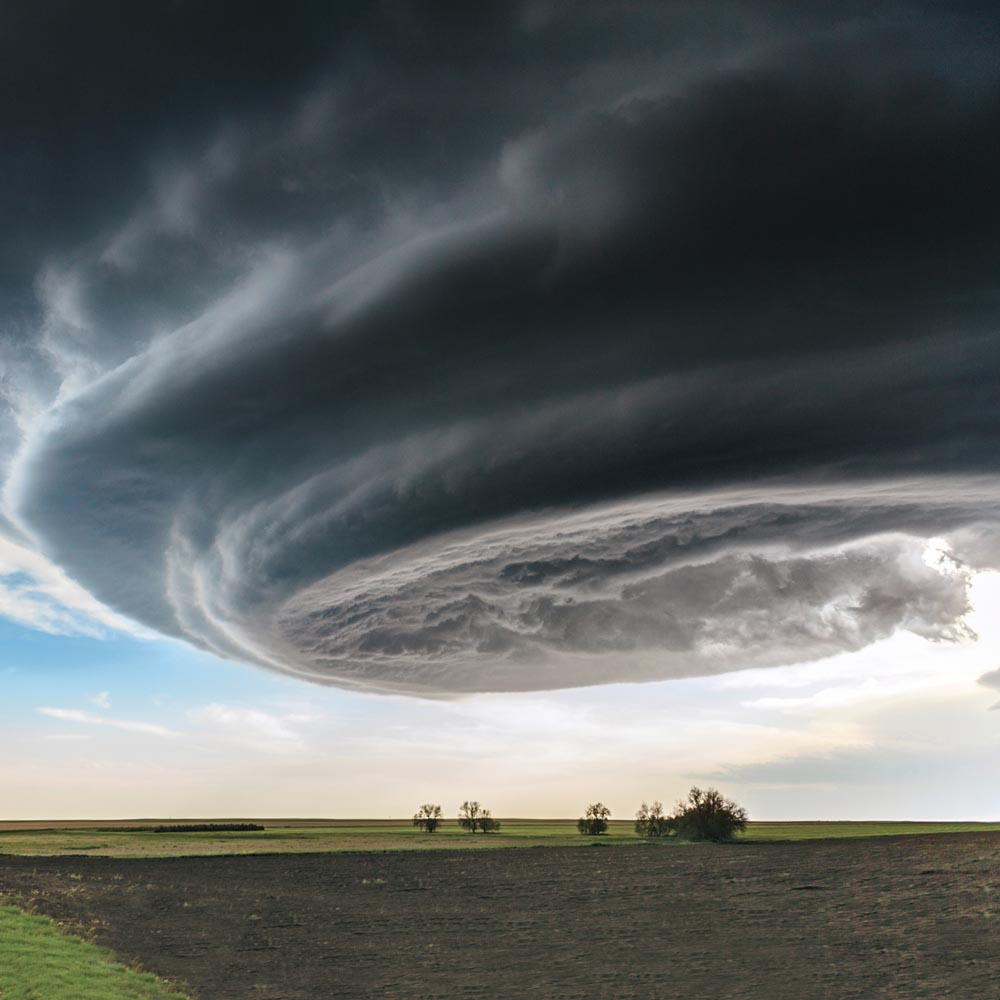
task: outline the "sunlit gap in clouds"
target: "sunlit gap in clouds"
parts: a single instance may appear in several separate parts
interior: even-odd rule
[[[711,688],[726,692],[741,693],[745,708],[792,712],[801,716],[868,704],[892,705],[893,699],[979,696],[980,703],[987,708],[988,690],[976,683],[1000,664],[1000,573],[990,570],[970,573],[968,581],[968,610],[953,623],[953,639],[946,641],[899,632],[858,651],[840,654],[824,660],[762,670],[754,669],[732,673],[704,682]],[[934,538],[927,543],[924,557],[937,566],[943,559],[957,571],[946,542]]]

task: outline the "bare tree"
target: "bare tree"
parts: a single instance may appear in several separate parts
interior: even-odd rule
[[[599,802],[588,806],[584,817],[580,818],[577,825],[580,833],[586,835],[600,835],[606,833],[608,829],[608,820],[611,814],[609,808]]]
[[[477,832],[488,833],[500,831],[501,826],[500,821],[493,818],[489,809],[484,808],[478,801],[465,801],[460,810],[458,822],[462,828],[473,834]]]
[[[727,799],[717,789],[702,790],[694,786],[690,791],[687,800],[679,802],[674,812],[667,820],[670,830],[686,840],[707,840],[717,842],[732,840],[736,833],[746,830],[748,819],[746,809]]]
[[[637,835],[648,837],[663,837],[670,833],[669,821],[663,810],[662,802],[654,801],[650,807],[643,801],[636,814],[635,831]]]
[[[413,825],[421,828],[427,833],[431,834],[435,832],[442,821],[443,813],[440,805],[432,804],[423,804],[413,818]]]

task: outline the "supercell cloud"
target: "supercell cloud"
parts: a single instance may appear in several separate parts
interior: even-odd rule
[[[107,4],[103,58],[87,59],[74,47],[71,10],[54,29],[25,13],[5,24],[7,157],[0,174],[6,218],[2,330],[6,533],[33,545],[114,612],[226,656],[334,684],[434,695],[658,679],[800,662],[857,649],[904,629],[940,641],[964,637],[971,573],[999,566],[1000,418],[1000,77],[995,20],[922,4],[801,9],[795,16],[741,3],[695,14],[684,5],[496,5],[462,16],[437,5],[388,3],[327,19],[304,5],[274,24],[229,25],[225,17],[170,4],[141,24]],[[49,45],[84,82],[67,94],[28,55]]]

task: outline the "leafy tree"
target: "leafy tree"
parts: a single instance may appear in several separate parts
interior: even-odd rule
[[[606,833],[608,829],[608,820],[611,814],[609,808],[599,802],[587,807],[585,816],[580,818],[577,825],[580,833],[586,835],[600,835]]]
[[[690,791],[687,800],[679,802],[674,812],[668,819],[668,825],[671,831],[684,839],[720,842],[732,840],[736,833],[746,830],[748,819],[746,809],[727,799],[717,789],[702,790],[694,786]]]
[[[465,801],[461,807],[458,820],[459,826],[473,834],[477,832],[488,833],[500,831],[501,826],[500,821],[492,818],[490,810],[485,808],[477,801]]]
[[[479,824],[479,819],[482,807],[478,801],[470,801],[466,800],[461,806],[458,820],[459,826],[473,834],[477,832]]]
[[[423,804],[413,818],[413,826],[420,827],[428,834],[435,833],[442,820],[443,814],[441,805],[431,804]]]
[[[669,821],[663,810],[662,802],[654,801],[650,807],[643,801],[636,814],[635,831],[637,835],[648,837],[663,837],[670,833]]]

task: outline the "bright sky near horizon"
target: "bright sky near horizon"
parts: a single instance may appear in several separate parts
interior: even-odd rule
[[[997,713],[988,711],[1000,695],[976,680],[1000,662],[1000,573],[983,573],[973,583],[974,610],[967,616],[978,637],[949,644],[902,633],[864,649],[806,665],[738,672],[714,677],[547,692],[473,695],[454,700],[417,700],[321,687],[217,659],[173,641],[117,635],[101,638],[52,636],[13,623],[0,624],[4,652],[0,819],[43,819],[216,816],[407,817],[422,801],[440,801],[450,814],[468,796],[490,803],[496,815],[575,816],[594,798],[608,802],[617,818],[630,818],[641,800],[675,801],[692,784],[717,784],[761,819],[858,819],[997,820],[1000,802],[995,776],[1000,744]]]
[[[965,0],[786,5],[746,0],[713,3],[381,0],[369,3],[245,5],[107,0],[77,6],[39,2],[0,10],[0,817],[410,814],[421,801],[483,800],[497,815],[574,815],[595,798],[628,817],[644,798],[672,803],[693,784],[718,786],[760,818],[1000,819],[1000,457],[1000,18]]]

